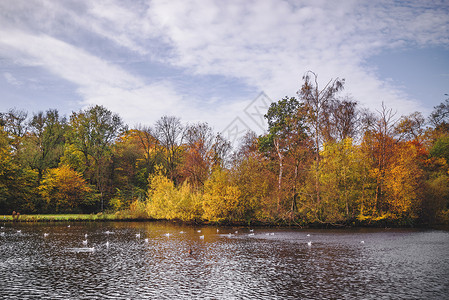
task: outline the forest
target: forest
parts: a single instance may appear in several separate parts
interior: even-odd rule
[[[342,95],[345,79],[331,79],[324,87],[318,84],[317,74],[309,71],[304,76],[294,97],[286,97],[272,103],[265,115],[268,127],[262,136],[248,131],[235,150],[225,138],[206,123],[183,124],[178,116],[163,116],[151,126],[128,127],[118,114],[98,105],[73,113],[67,119],[54,109],[29,114],[13,108],[0,114],[0,214],[10,215],[14,211],[24,214],[75,213],[108,213],[120,218],[176,220],[187,222],[286,224],[302,226],[309,225],[400,225],[404,226],[449,223],[449,97],[436,107],[428,117],[419,112],[400,116],[384,102],[375,112],[362,108],[354,98]]]

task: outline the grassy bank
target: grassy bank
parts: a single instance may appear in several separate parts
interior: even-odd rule
[[[111,221],[120,219],[114,214],[104,214],[101,213],[97,214],[46,214],[20,215],[17,219],[13,219],[13,215],[0,215],[0,220],[7,222],[11,222],[15,221],[20,222],[56,222],[79,221]]]

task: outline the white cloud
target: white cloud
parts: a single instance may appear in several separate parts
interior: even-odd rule
[[[126,2],[110,0],[98,1],[18,1],[0,3],[0,53],[15,63],[42,67],[65,80],[76,84],[84,105],[102,104],[118,112],[131,124],[157,118],[164,114],[178,115],[187,121],[206,120],[221,129],[236,116],[240,115],[254,97],[236,96],[233,100],[217,99],[217,95],[194,96],[185,88],[181,94],[179,86],[168,77],[156,79],[137,70],[121,67],[108,60],[107,55],[114,52],[113,46],[120,48],[123,61],[135,59],[146,63],[163,62],[168,68],[173,67],[187,77],[216,75],[237,79],[256,90],[264,90],[274,101],[286,95],[293,96],[301,84],[301,76],[308,70],[316,71],[323,82],[336,77],[346,78],[346,89],[356,100],[371,108],[378,108],[382,101],[402,113],[423,109],[423,105],[377,74],[376,69],[365,64],[368,58],[385,50],[449,44],[448,4],[428,1],[394,2],[385,0],[375,1],[224,1],[132,1]],[[212,98],[219,105],[215,106],[207,104]]]
[[[3,73],[4,77],[8,83],[15,86],[19,86],[23,83],[16,78],[10,73],[8,72]]]

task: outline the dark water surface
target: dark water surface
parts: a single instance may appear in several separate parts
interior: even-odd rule
[[[449,232],[437,230],[401,230],[395,229],[365,230],[290,230],[235,228],[227,228],[199,227],[182,227],[165,223],[135,223],[113,222],[109,223],[89,223],[55,224],[4,224],[0,232],[0,299],[426,299],[448,299],[449,291]],[[82,243],[87,233],[87,244]]]

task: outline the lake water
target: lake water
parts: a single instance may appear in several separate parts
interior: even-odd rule
[[[449,232],[437,230],[360,229],[348,230],[306,230],[247,228],[220,228],[179,226],[168,223],[140,223],[112,222],[108,223],[80,223],[32,224],[4,224],[0,232],[0,299],[426,299],[448,299],[449,291]]]

